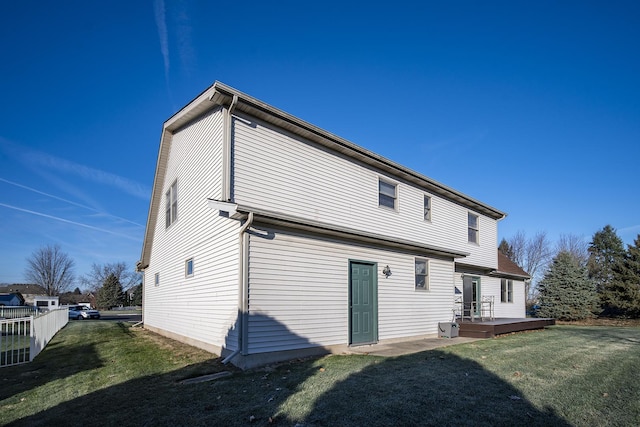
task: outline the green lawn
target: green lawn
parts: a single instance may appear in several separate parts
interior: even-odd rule
[[[94,425],[229,425],[332,426],[351,425],[382,426],[396,425],[517,426],[640,426],[640,327],[575,326],[563,325],[536,332],[517,334],[394,358],[359,355],[342,355],[295,361],[266,369],[242,372],[223,365],[207,353],[119,323],[95,321],[91,322],[70,322],[32,363],[0,369],[0,425],[52,425],[77,420]],[[182,380],[225,370],[231,371],[232,375],[218,380],[193,384],[181,384]]]

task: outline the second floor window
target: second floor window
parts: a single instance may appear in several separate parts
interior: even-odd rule
[[[166,207],[165,205],[166,213],[166,228],[168,228],[171,224],[177,220],[177,181],[174,181],[170,188],[166,193]]]
[[[478,244],[479,242],[479,231],[478,216],[469,212],[468,215],[468,242]]]
[[[430,221],[431,219],[431,197],[425,195],[424,198],[424,220],[426,221]]]
[[[379,179],[379,206],[383,206],[388,207],[392,209],[396,209],[397,191],[397,184],[390,183]]]
[[[185,277],[192,277],[194,273],[194,261],[192,257],[185,262]]]

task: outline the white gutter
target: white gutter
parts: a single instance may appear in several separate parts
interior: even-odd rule
[[[228,108],[225,108],[224,121],[223,147],[222,176],[222,201],[231,201],[231,167],[232,123],[232,115],[238,102],[238,95],[234,94],[231,102]]]
[[[241,352],[243,352],[244,339],[244,335],[246,331],[246,325],[248,314],[248,268],[249,234],[245,232],[251,227],[254,219],[254,213],[249,211],[247,219],[240,230],[239,235],[239,246],[241,257],[239,272],[238,307],[237,326],[237,347],[235,351],[224,359],[221,363],[226,364]]]

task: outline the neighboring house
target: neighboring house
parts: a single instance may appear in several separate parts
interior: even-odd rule
[[[25,301],[23,297],[18,291],[14,293],[0,293],[0,306],[25,306]]]
[[[37,306],[39,310],[46,311],[56,309],[59,307],[59,296],[36,296],[34,300],[34,304],[33,305]]]
[[[68,292],[60,295],[60,305],[84,305],[90,308],[95,308],[96,298],[92,292],[88,292],[85,294],[72,292]]]
[[[0,286],[0,293],[6,293],[19,292],[24,298],[26,305],[35,305],[35,297],[40,296],[46,296],[47,294],[45,288],[39,285],[31,284],[14,284],[8,285]]]
[[[524,281],[528,276],[503,265],[497,254],[498,221],[506,217],[503,212],[218,82],[164,123],[144,243],[138,269],[144,272],[143,321],[148,329],[222,355],[242,368],[304,355],[343,351],[349,347],[399,339],[436,336],[438,323],[452,320],[457,289],[469,302],[493,296],[495,316],[525,317]]]

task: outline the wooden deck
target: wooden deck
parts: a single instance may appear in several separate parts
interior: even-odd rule
[[[459,337],[484,338],[491,338],[497,335],[527,330],[542,329],[546,326],[555,325],[555,319],[551,318],[497,318],[492,320],[483,320],[477,319],[472,322],[466,319],[463,321],[458,320],[459,324]]]

